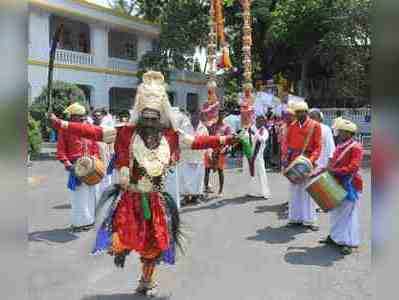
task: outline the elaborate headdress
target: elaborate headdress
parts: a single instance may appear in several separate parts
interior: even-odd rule
[[[160,113],[161,121],[164,125],[168,125],[171,123],[172,127],[176,129],[176,124],[174,116],[172,112],[171,107],[166,90],[166,85],[164,81],[164,77],[161,72],[151,71],[147,71],[143,76],[143,83],[140,84],[138,88],[132,113],[132,122],[136,123],[140,115],[144,109],[150,109],[158,111]]]

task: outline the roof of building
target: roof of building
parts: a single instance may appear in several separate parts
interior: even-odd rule
[[[143,19],[136,16],[130,16],[111,8],[106,7],[84,0],[66,0],[62,1],[38,0],[28,0],[30,4],[48,11],[55,12],[62,14],[69,15],[81,18],[85,18],[112,24],[115,25],[141,31],[155,35],[159,35],[160,31],[160,25]]]

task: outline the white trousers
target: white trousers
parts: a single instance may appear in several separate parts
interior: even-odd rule
[[[317,221],[317,214],[315,210],[315,204],[305,189],[306,184],[294,184],[290,183],[290,187],[291,199],[289,203],[289,222],[302,223],[305,225],[314,225]]]
[[[180,208],[180,201],[179,180],[179,170],[178,166],[176,166],[171,169],[172,172],[168,173],[165,180],[165,188],[166,192],[170,194],[174,200],[179,210]]]
[[[255,176],[253,177],[250,176],[250,172],[248,160],[245,158],[243,158],[243,164],[244,170],[243,175],[245,179],[243,182],[247,182],[249,177],[250,181],[248,186],[249,194],[250,196],[261,197],[268,199],[271,197],[271,194],[268,182],[266,170],[263,157],[259,157],[255,161]]]
[[[180,195],[202,195],[203,191],[203,185],[205,173],[205,167],[203,163],[194,163],[184,162],[179,165],[179,175],[180,191]]]
[[[77,227],[82,226],[93,224],[95,221],[95,214],[96,198],[98,194],[98,185],[94,186],[89,186],[83,183],[79,186],[77,186],[75,191],[70,191],[71,206],[72,208],[71,213],[72,225]]]
[[[342,245],[353,247],[357,247],[360,243],[359,224],[359,200],[355,202],[343,201],[340,206],[331,211],[330,216],[330,223],[331,227],[330,236],[337,244]]]

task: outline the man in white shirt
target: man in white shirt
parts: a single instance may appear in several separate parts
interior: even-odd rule
[[[328,126],[323,123],[324,119],[323,113],[317,108],[312,108],[309,113],[310,118],[320,123],[321,129],[321,152],[319,158],[316,162],[317,168],[316,172],[323,169],[327,168],[330,160],[333,156],[335,149],[335,144],[332,129]],[[319,207],[317,207],[317,211],[320,211]]]
[[[258,116],[256,119],[256,124],[249,129],[249,133],[251,138],[253,150],[254,155],[249,163],[247,159],[244,159],[244,175],[246,178],[250,177],[250,182],[248,186],[249,190],[248,196],[252,197],[268,199],[271,197],[263,155],[269,135],[268,131],[265,127],[265,121],[264,117]],[[254,172],[252,175],[250,169],[250,163],[254,168]]]

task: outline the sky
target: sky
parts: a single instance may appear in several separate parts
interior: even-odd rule
[[[108,1],[106,0],[89,0],[87,1],[91,2],[101,5],[105,6],[109,6],[108,3]]]

